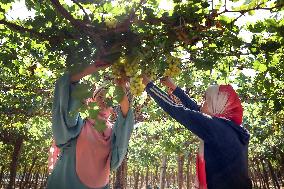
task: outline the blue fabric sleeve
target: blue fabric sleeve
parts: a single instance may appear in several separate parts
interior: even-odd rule
[[[57,146],[61,146],[66,143],[73,138],[77,137],[80,132],[83,125],[83,121],[78,112],[74,112],[76,107],[78,107],[80,102],[72,97],[71,94],[74,89],[74,84],[71,84],[70,79],[70,75],[66,74],[57,80],[55,87],[54,97],[52,109],[52,129],[54,138]]]
[[[111,143],[111,170],[114,170],[118,168],[122,162],[127,152],[130,136],[133,130],[134,124],[134,115],[132,109],[129,109],[129,110],[126,117],[124,118],[120,109],[119,107],[118,115],[117,119],[113,127]]]
[[[186,109],[183,105],[179,105],[173,102],[169,96],[158,88],[154,84],[150,82],[146,87],[146,90],[148,94],[152,97],[159,106],[173,118],[192,132],[205,141],[211,140],[212,138],[214,121],[215,121],[212,117],[194,110]]]
[[[185,94],[185,92],[179,87],[177,87],[173,92],[174,95],[179,98],[184,106],[189,109],[197,111],[201,111],[200,110],[196,102]]]

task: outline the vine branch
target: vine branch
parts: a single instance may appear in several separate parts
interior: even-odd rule
[[[85,33],[86,34],[90,37],[94,39],[100,52],[100,54],[105,54],[106,51],[104,47],[104,43],[99,34],[96,30],[94,26],[84,23],[84,21],[75,18],[60,4],[59,0],[50,0],[57,11],[60,14],[71,23],[74,27],[80,31]]]
[[[76,0],[72,0],[78,7],[79,5],[79,8],[83,11],[85,15],[89,22],[90,20],[90,19],[87,13],[81,4]]]
[[[223,11],[216,14],[219,15],[226,13],[240,13],[244,14],[250,11],[257,10],[269,10],[271,11],[276,8],[280,8],[284,7],[284,4],[280,4],[273,7],[259,7],[265,3],[261,3],[263,4],[260,4],[253,8],[242,10],[228,10],[226,9]]]

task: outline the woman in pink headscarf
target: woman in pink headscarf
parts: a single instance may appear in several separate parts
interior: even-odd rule
[[[79,112],[74,112],[81,102],[71,95],[79,80],[85,76],[93,73],[107,66],[105,62],[97,61],[96,63],[89,66],[79,73],[71,75],[66,74],[59,78],[56,83],[52,111],[52,129],[55,142],[54,148],[60,148],[60,153],[58,159],[55,164],[56,156],[55,152],[53,160],[50,157],[50,164],[54,165],[54,168],[49,176],[47,184],[47,189],[109,189],[109,181],[110,171],[119,167],[123,160],[126,154],[130,137],[133,130],[134,120],[133,112],[130,107],[127,95],[125,93],[120,101],[120,105],[117,111],[118,116],[114,124],[109,121],[109,116],[112,110],[105,101],[105,90],[99,87],[94,93],[92,98],[86,101],[94,101],[100,109],[97,117],[90,117],[82,120]],[[104,122],[106,126],[105,130],[99,131],[94,128],[98,124]],[[116,82],[125,90],[126,81],[121,80]]]
[[[247,130],[241,126],[243,113],[241,102],[237,94],[231,85],[215,85],[211,86],[206,90],[204,100],[201,106],[198,106],[195,101],[188,97],[181,88],[177,87],[170,78],[161,79],[161,83],[173,90],[173,94],[179,98],[182,104],[177,104],[165,93],[157,87],[145,76],[142,80],[146,86],[147,93],[155,100],[158,105],[172,117],[189,130],[200,138],[200,144],[196,164],[197,171],[196,184],[196,188],[201,189],[247,189],[251,188],[251,182],[248,175],[248,144],[250,136]]]

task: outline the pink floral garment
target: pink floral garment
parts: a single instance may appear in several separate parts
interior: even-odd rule
[[[95,124],[95,120],[87,119],[78,138],[77,142],[76,151],[76,172],[81,182],[85,185],[91,188],[98,188],[103,187],[109,183],[110,168],[111,148],[111,140],[112,126],[107,120],[106,123],[107,127],[103,133],[98,132],[97,130],[93,128],[93,124]]]

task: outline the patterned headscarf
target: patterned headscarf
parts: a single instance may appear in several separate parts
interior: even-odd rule
[[[97,88],[96,88],[93,93],[93,100],[96,100],[94,99],[98,96],[97,95],[106,90],[106,87],[102,86]]]
[[[235,122],[236,124],[241,125],[242,121],[243,114],[243,110],[240,99],[239,98],[237,94],[231,85],[212,85],[207,89],[206,94],[206,98],[208,109],[208,110],[213,116],[225,118]]]
[[[241,126],[243,114],[243,110],[240,99],[235,91],[231,85],[211,85],[206,91],[205,96],[209,113],[213,116],[227,119],[232,121]],[[196,183],[196,187],[200,189],[207,189],[206,174],[205,168],[204,149],[204,141],[200,139],[199,151],[198,151],[196,163],[197,172]]]

